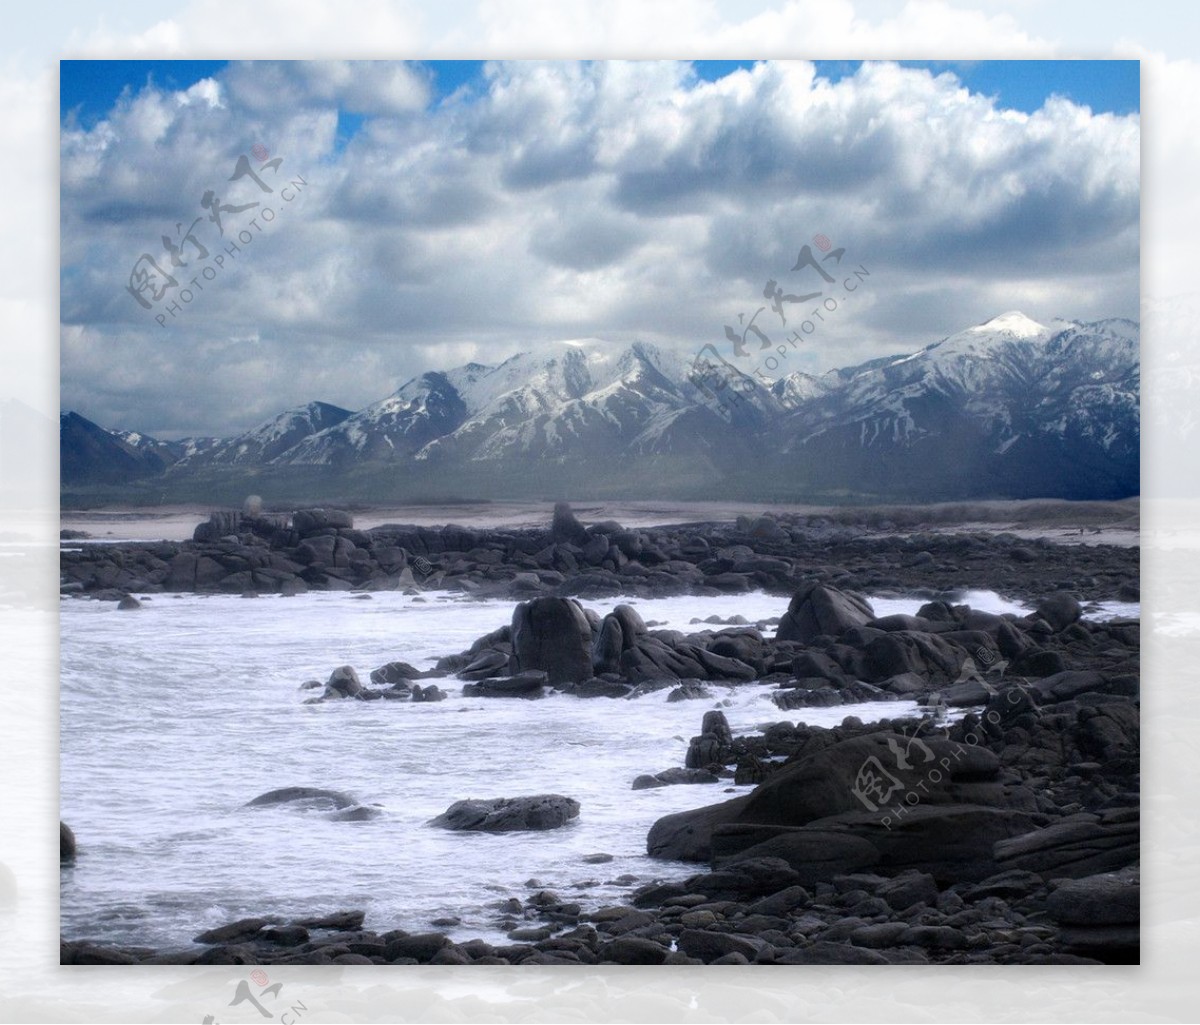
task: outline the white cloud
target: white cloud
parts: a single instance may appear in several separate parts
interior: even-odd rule
[[[709,84],[680,62],[500,62],[488,64],[480,95],[433,101],[429,72],[421,66],[340,62],[234,63],[210,82],[176,94],[149,87],[122,99],[96,127],[63,132],[63,320],[88,325],[111,355],[110,377],[149,347],[187,338],[236,338],[259,331],[267,370],[257,385],[279,408],[318,397],[354,407],[380,397],[412,373],[448,365],[451,351],[490,361],[529,345],[567,337],[648,338],[683,350],[723,338],[723,326],[760,305],[766,280],[806,295],[823,286],[813,272],[789,273],[800,247],[821,230],[847,249],[847,261],[872,265],[871,298],[806,359],[822,368],[927,342],[963,323],[1024,303],[1035,317],[1137,315],[1139,118],[1100,116],[1056,98],[1031,115],[1009,111],[963,89],[954,76],[875,63],[831,85],[807,61],[766,62]],[[198,203],[209,190],[224,204],[275,203],[279,218],[163,330],[124,290],[135,259],[195,221],[214,254],[225,242]],[[187,418],[200,364],[182,359],[159,370],[156,420],[135,426],[175,434]],[[284,163],[264,175],[277,184],[298,173],[310,183],[293,206],[230,178],[236,160],[258,142]],[[93,366],[85,375],[64,359],[63,399],[104,421],[117,411],[103,408]],[[214,431],[245,415],[246,396],[218,375],[206,378]],[[307,393],[316,377],[296,369],[298,343],[320,347],[325,394]],[[369,117],[354,139],[338,141],[339,110]],[[259,208],[223,219],[231,230]]]

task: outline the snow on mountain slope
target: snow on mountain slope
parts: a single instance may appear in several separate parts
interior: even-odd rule
[[[349,411],[323,402],[313,402],[285,411],[242,434],[210,446],[200,447],[181,458],[173,472],[179,473],[205,466],[259,466],[269,462],[313,434],[343,421],[351,415]]]
[[[183,452],[172,475],[200,467],[324,467],[335,472],[390,462],[457,479],[480,472],[533,476],[549,487],[559,470],[601,482],[635,465],[647,467],[648,480],[669,480],[680,465],[695,479],[769,480],[779,487],[887,495],[1054,494],[1067,487],[1072,496],[1137,494],[1139,463],[1139,325],[1126,320],[1040,322],[1011,311],[910,353],[883,357],[816,376],[797,371],[774,382],[749,377],[707,345],[698,356],[639,342],[624,347],[594,339],[517,354],[494,366],[476,363],[412,378],[391,395],[353,414],[318,402],[289,411],[235,438]],[[118,441],[129,449],[148,443],[129,433]]]

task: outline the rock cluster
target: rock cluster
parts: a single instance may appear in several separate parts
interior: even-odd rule
[[[363,532],[343,510],[297,510],[290,517],[219,511],[197,527],[192,542],[92,544],[61,552],[61,591],[117,600],[133,592],[298,593],[309,590],[446,588],[484,596],[502,597],[733,594],[758,590],[790,595],[812,583],[874,594],[987,587],[1015,597],[1042,595],[1047,580],[1081,598],[1097,600],[1127,596],[1138,577],[1137,549],[1027,542],[1007,534],[914,534],[904,537],[834,525],[819,517],[786,515],[633,530],[611,522],[582,525],[568,507],[559,506],[550,529],[430,527],[387,524]],[[785,639],[803,639],[804,631],[827,631],[832,617],[854,616],[854,606],[827,608],[817,601],[790,613]],[[1047,612],[1054,627],[1061,613]]]

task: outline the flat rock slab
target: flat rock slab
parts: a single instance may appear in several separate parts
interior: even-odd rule
[[[516,831],[543,831],[562,827],[580,814],[579,802],[571,798],[553,794],[527,797],[465,800],[456,802],[445,812],[433,819],[429,824],[457,831],[507,832]]]

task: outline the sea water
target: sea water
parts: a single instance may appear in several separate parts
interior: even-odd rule
[[[458,594],[378,592],[367,598],[343,592],[296,596],[153,595],[137,611],[118,611],[113,603],[71,599],[61,602],[61,814],[80,844],[77,862],[62,872],[61,925],[63,937],[160,947],[182,947],[203,930],[251,915],[291,919],[351,908],[365,909],[368,929],[424,931],[441,918],[459,922],[435,927],[461,939],[478,936],[499,942],[497,903],[545,888],[586,908],[625,901],[638,883],[687,877],[702,866],[649,860],[644,851],[647,831],[664,814],[715,803],[751,789],[726,783],[631,790],[634,777],[680,765],[707,709],[723,710],[736,736],[783,719],[831,727],[850,714],[867,721],[920,713],[911,701],[781,711],[770,701],[771,685],[708,686],[711,699],[667,702],[668,688],[630,700],[580,699],[558,693],[540,701],[464,697],[455,678],[434,680],[450,697],[438,703],[333,701],[306,706],[300,684],[350,663],[365,681],[369,670],[398,658],[423,670],[511,620],[513,600],[473,600]],[[565,828],[544,832],[493,834],[450,832],[428,824],[457,799],[563,794],[580,801],[581,815]],[[784,613],[787,597],[756,595],[584,601],[602,615],[623,600],[663,627],[696,632],[693,618],[743,616],[751,623]],[[362,822],[333,821],[319,810],[244,806],[259,794],[288,785],[343,790],[382,813]],[[973,592],[958,599],[995,612],[1028,610],[988,592]],[[873,602],[877,615],[916,611],[920,600],[878,599]],[[1136,605],[1095,609],[1095,617],[1136,614]],[[612,856],[602,865],[583,860],[594,853]]]

